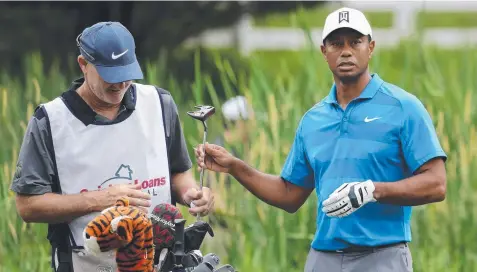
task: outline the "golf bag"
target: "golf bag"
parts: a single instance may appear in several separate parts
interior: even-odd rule
[[[191,225],[185,228],[186,219],[175,219],[175,226],[174,243],[172,248],[164,248],[156,250],[155,259],[155,264],[157,268],[157,271],[164,272],[238,272],[231,265],[227,264],[219,267],[220,259],[216,254],[212,253],[203,256],[200,251],[200,247],[207,233],[213,237],[214,235],[213,231],[209,224],[203,221],[197,221]]]

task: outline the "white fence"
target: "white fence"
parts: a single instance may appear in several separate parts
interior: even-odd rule
[[[186,45],[201,44],[206,47],[219,48],[237,47],[242,54],[247,55],[254,50],[296,50],[302,48],[306,42],[305,34],[301,29],[276,27],[254,27],[250,16],[246,13],[234,28],[208,30],[197,37],[186,40]],[[419,11],[437,12],[441,11],[452,12],[477,12],[477,1],[356,1],[340,1],[331,4],[332,8],[337,8],[344,6],[355,8],[363,11],[386,12],[392,11],[394,20],[391,28],[374,28],[373,32],[378,48],[395,47],[401,39],[415,34],[416,19]],[[440,47],[451,48],[477,44],[477,28],[432,28],[424,30],[420,38],[424,44],[433,44]],[[312,28],[311,33],[314,44],[319,47],[322,28]]]

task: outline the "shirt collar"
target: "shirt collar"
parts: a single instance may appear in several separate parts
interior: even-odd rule
[[[74,115],[86,125],[93,124],[97,118],[97,113],[92,110],[91,108],[76,91],[84,82],[84,77],[82,77],[73,81],[69,89],[60,96],[72,113]],[[131,111],[135,110],[136,100],[136,90],[134,84],[131,84],[131,87],[127,90],[121,103],[121,107],[124,107],[127,111]]]
[[[374,97],[374,96],[380,88],[384,81],[380,78],[378,74],[374,73],[371,76],[371,80],[370,80],[365,88],[361,93],[356,99],[370,99]],[[338,104],[336,96],[336,84],[334,83],[327,97],[323,100],[327,103],[331,103]]]

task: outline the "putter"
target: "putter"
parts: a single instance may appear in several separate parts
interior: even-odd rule
[[[207,127],[206,120],[215,113],[215,108],[211,106],[205,105],[199,105],[194,107],[199,110],[193,111],[188,111],[187,114],[193,118],[197,120],[201,121],[204,127],[203,146],[204,148],[205,144],[207,135]],[[200,174],[200,190],[202,190],[203,184],[204,168],[202,168]],[[201,220],[200,219],[200,215],[198,213],[197,215],[197,221]]]

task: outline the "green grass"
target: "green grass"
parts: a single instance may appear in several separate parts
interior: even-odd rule
[[[459,28],[466,28],[477,27],[477,13],[469,11],[470,12],[419,12],[417,16],[417,24],[425,28],[439,28],[441,27],[446,28],[450,28],[454,27]]]
[[[255,27],[289,27],[294,26],[297,22],[308,25],[310,27],[323,27],[327,15],[333,10],[328,8],[316,7],[318,8],[306,9],[300,8],[294,11],[287,13],[272,13],[262,16],[254,18],[253,23]],[[385,28],[391,27],[393,23],[393,12],[364,12],[365,15],[374,27]]]
[[[325,7],[318,7],[305,10],[301,8],[287,13],[271,13],[264,16],[258,16],[253,19],[253,25],[257,27],[295,27],[304,24],[310,27],[323,27],[326,17],[333,9]],[[433,12],[428,11],[424,12],[419,12],[416,16],[418,26],[426,28],[451,27],[464,28],[477,27],[477,12]],[[386,11],[380,12],[364,12],[373,28],[390,28],[393,26],[394,14],[390,11]]]
[[[372,57],[371,70],[379,73],[382,78],[417,95],[430,111],[443,147],[449,157],[447,164],[448,182],[447,197],[444,202],[415,208],[412,219],[413,241],[411,245],[415,271],[458,272],[477,271],[477,208],[477,114],[476,110],[477,96],[474,91],[477,87],[477,50],[473,49],[453,52],[421,47],[416,43],[408,42],[395,51],[379,51]],[[234,86],[251,101],[259,118],[252,119],[247,125],[251,140],[247,143],[229,143],[228,147],[243,145],[247,153],[242,159],[262,171],[278,174],[289,150],[298,121],[305,112],[327,94],[332,83],[332,76],[318,51],[305,49],[299,52],[270,54],[258,53],[251,57],[250,71],[235,70],[218,56],[216,60],[220,83],[218,87],[230,97]],[[230,263],[241,271],[273,271],[294,272],[303,271],[303,266],[315,228],[317,197],[313,194],[297,213],[290,214],[267,205],[258,200],[234,181],[227,188],[224,174],[208,173],[216,194],[216,210],[212,216],[216,220],[227,222],[228,228],[215,227],[216,237],[206,239],[203,252],[217,251],[223,262]],[[0,219],[0,271],[49,271],[49,247],[45,237],[47,227],[42,224],[24,224],[15,211],[14,197],[9,191],[18,151],[27,122],[35,106],[60,94],[71,80],[64,77],[57,67],[48,72],[41,69],[41,58],[35,56],[26,58],[31,63],[25,74],[26,81],[14,80],[6,74],[0,75],[0,192],[0,202],[4,212]],[[194,105],[204,102],[207,93],[219,113],[221,102],[208,74],[200,72],[200,59],[196,58],[196,80],[189,86],[180,85],[172,78],[163,77],[160,63],[152,62],[145,68],[146,82],[164,87],[181,97],[179,107],[189,150],[201,141],[202,126],[184,114]],[[221,134],[220,115],[215,115],[208,123],[212,135]]]

